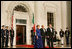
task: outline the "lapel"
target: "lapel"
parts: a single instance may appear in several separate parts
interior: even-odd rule
[[[50,31],[51,33],[51,29],[49,27]],[[52,27],[52,31],[53,33],[53,29]]]
[[[49,27],[49,29],[51,33],[51,29]]]
[[[42,27],[43,32],[45,32],[45,28],[43,29]]]
[[[42,28],[41,27],[42,33],[44,33],[44,29]]]

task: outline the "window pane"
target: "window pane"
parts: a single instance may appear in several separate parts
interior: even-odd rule
[[[26,20],[22,19],[16,19],[16,23],[26,24]]]
[[[54,24],[53,13],[49,13],[48,11],[47,16],[47,23],[49,26],[50,22],[54,27]]]

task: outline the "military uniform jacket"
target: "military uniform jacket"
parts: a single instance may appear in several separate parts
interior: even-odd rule
[[[10,36],[13,37],[14,37],[14,30],[10,30]]]
[[[70,31],[69,30],[67,31],[66,29],[65,34],[66,35],[64,36],[69,37]]]
[[[6,31],[6,37],[8,37],[9,33],[9,32],[6,28],[5,33]]]
[[[1,29],[1,34],[2,38],[4,38],[5,30],[3,29]]]

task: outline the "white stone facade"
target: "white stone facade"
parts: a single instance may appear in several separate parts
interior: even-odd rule
[[[28,38],[26,38],[27,42],[27,44],[31,45],[31,36],[30,38],[31,33],[29,33],[31,29],[32,25],[33,26],[32,22],[33,14],[34,13],[35,18],[35,22],[36,26],[37,24],[41,26],[42,25],[46,26],[44,27],[47,28],[47,12],[51,12],[54,13],[54,28],[57,30],[58,34],[57,32],[59,38],[59,32],[61,28],[65,31],[65,29],[67,26],[67,21],[66,23],[67,19],[67,14],[66,1],[1,1],[1,25],[6,25],[11,26],[11,17],[14,11],[14,16],[13,14],[14,18],[13,23],[14,25],[13,26],[15,31],[16,30],[16,26],[15,20],[16,18],[19,19],[26,19],[27,21],[27,25],[26,23],[27,28],[26,32],[27,31],[26,37]],[[29,12],[25,13],[20,12],[20,13],[12,10],[16,7],[14,6],[21,5],[22,5],[27,7],[26,8],[29,10],[27,11]],[[15,46],[16,44],[16,31],[15,32],[14,43]]]

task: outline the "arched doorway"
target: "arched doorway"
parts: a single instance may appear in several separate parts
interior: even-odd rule
[[[30,6],[26,2],[12,2],[12,4],[10,3],[10,5],[8,6],[8,16],[10,21],[9,23],[9,26],[11,26],[11,22],[12,22],[11,18],[12,19],[12,16],[13,16],[13,26],[14,28],[13,28],[15,32],[15,36],[14,36],[14,42],[13,42],[13,45],[16,45],[16,24],[18,24],[18,25],[26,25],[26,44],[31,45],[31,37],[30,36],[31,36],[31,33],[30,34],[31,26],[32,26],[31,20],[32,20],[32,16],[34,16],[32,15],[32,10],[30,9]],[[27,21],[27,24],[18,24],[18,23],[16,23],[16,18],[17,20],[21,19],[20,21],[23,21],[26,20]],[[18,8],[18,9],[15,10],[15,7]],[[26,9],[28,11],[26,12],[24,9]],[[20,7],[21,4],[21,9],[19,8],[18,7]],[[20,14],[22,14],[22,18]],[[25,17],[27,17],[27,19]],[[23,11],[22,11],[23,8]],[[17,7],[17,6],[19,6]],[[18,17],[20,17],[18,18]],[[17,13],[17,14],[16,13]],[[16,15],[15,14],[16,14]]]
[[[27,17],[29,17],[24,15],[27,15],[28,11],[25,7],[21,5],[17,5],[14,9],[13,12],[14,10],[14,16],[16,23],[15,21],[16,27],[16,45],[22,45],[26,44],[26,34],[27,30],[26,32],[27,25],[26,27],[27,23]],[[20,16],[19,17],[19,15],[20,15]],[[25,20],[25,18],[26,18],[26,19]]]

